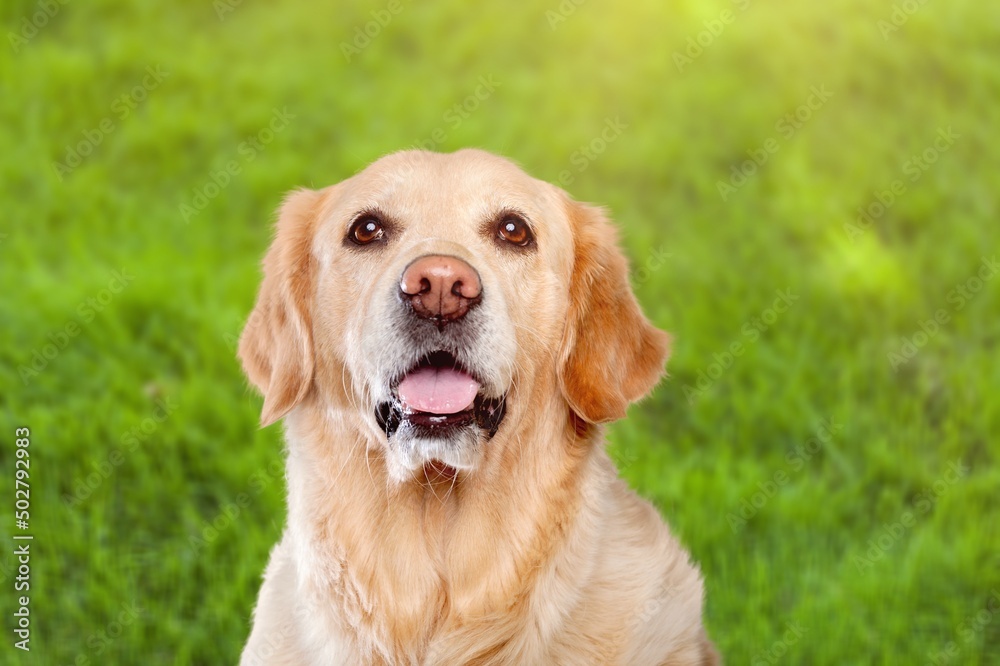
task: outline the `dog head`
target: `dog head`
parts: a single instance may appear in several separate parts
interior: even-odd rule
[[[561,189],[531,178],[510,162],[479,150],[464,150],[449,155],[412,150],[389,155],[348,180],[320,191],[302,190],[290,194],[280,211],[276,237],[264,261],[264,278],[256,304],[241,338],[239,352],[247,375],[263,394],[262,424],[271,424],[307,400],[343,417],[354,419],[382,450],[391,477],[406,481],[428,465],[452,474],[473,472],[488,446],[505,446],[534,411],[560,405],[567,418],[584,426],[622,418],[629,403],[645,395],[659,379],[667,355],[668,337],[645,320],[629,287],[626,261],[617,247],[613,229],[600,210],[572,201]]]

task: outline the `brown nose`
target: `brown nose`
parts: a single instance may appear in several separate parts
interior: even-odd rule
[[[464,316],[472,306],[481,300],[481,284],[477,272],[466,262],[456,257],[440,255],[428,255],[417,259],[407,266],[401,277],[400,288],[403,298],[409,301],[418,316],[434,320],[441,326]]]

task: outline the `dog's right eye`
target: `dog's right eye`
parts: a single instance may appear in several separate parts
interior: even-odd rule
[[[355,221],[352,225],[348,233],[349,240],[358,245],[366,245],[383,239],[385,235],[385,228],[381,221],[370,215],[365,215]]]

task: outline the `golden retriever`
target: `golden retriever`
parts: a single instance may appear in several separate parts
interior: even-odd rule
[[[670,339],[645,319],[629,287],[626,261],[616,244],[614,229],[600,209],[575,202],[560,189],[530,177],[504,159],[475,149],[448,154],[411,150],[386,156],[338,186],[290,193],[281,210],[257,302],[241,337],[239,352],[247,377],[263,393],[262,424],[284,418],[287,453],[288,521],[283,537],[270,555],[242,665],[670,665],[719,663],[702,625],[703,586],[699,573],[653,507],[628,489],[605,452],[602,424],[623,417],[629,404],[648,393],[662,376]]]

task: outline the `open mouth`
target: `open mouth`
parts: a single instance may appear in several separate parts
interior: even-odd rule
[[[401,376],[393,387],[394,401],[379,405],[375,415],[389,438],[404,423],[413,428],[419,436],[442,436],[454,429],[474,424],[487,431],[492,438],[498,428],[505,412],[505,397],[491,398],[483,395],[481,382],[450,353],[445,351],[435,351],[425,356],[412,368]]]
[[[410,417],[412,421],[432,425],[471,417],[472,406],[481,388],[480,384],[469,372],[462,368],[450,353],[439,351],[430,354],[402,377],[395,390],[404,414]]]

